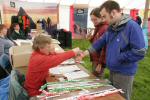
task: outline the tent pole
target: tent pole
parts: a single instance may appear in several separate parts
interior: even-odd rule
[[[143,23],[142,27],[145,28],[147,28],[148,18],[148,14],[150,2],[150,0],[146,0],[145,4],[145,8],[144,15]]]

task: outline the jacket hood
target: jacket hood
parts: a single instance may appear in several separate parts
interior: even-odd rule
[[[129,15],[125,14],[123,14],[120,20],[114,24],[109,26],[111,27],[110,28],[115,31],[118,31],[122,29],[124,25],[125,24],[132,19]]]

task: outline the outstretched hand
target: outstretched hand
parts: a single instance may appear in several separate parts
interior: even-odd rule
[[[78,55],[77,55],[75,59],[77,63],[78,62],[82,61],[83,58],[89,54],[87,50],[86,51],[82,52],[84,51],[80,51]]]
[[[82,52],[79,47],[75,47],[77,48],[72,49],[73,51],[76,55],[76,56],[80,54],[80,52]]]

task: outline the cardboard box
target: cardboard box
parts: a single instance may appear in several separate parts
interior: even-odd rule
[[[13,67],[13,69],[15,69],[22,73],[22,74],[26,75],[28,68],[28,66],[23,66],[21,67]]]
[[[58,44],[54,44],[56,54],[57,53],[61,53],[65,51],[58,45]]]
[[[28,66],[29,61],[32,51],[32,46],[30,45],[25,45],[23,46],[14,46],[9,49],[11,63],[13,67],[19,67]]]
[[[32,45],[32,40],[26,40],[16,39],[18,40],[14,40],[14,41],[18,46],[31,45]]]

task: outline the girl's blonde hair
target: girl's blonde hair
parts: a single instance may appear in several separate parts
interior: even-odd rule
[[[33,50],[37,51],[41,48],[44,48],[46,44],[51,44],[52,43],[52,39],[50,35],[47,35],[41,34],[37,36],[36,36],[33,41],[33,47],[32,45]]]

